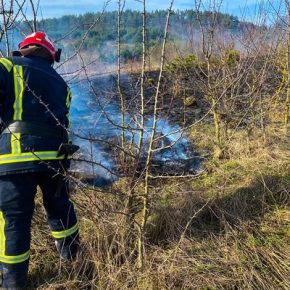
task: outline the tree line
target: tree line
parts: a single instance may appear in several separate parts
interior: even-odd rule
[[[116,56],[114,50],[111,46],[117,41],[117,33],[116,20],[118,15],[117,11],[108,12],[88,13],[81,15],[66,15],[59,18],[53,18],[38,20],[37,27],[47,32],[53,39],[62,40],[61,43],[65,48],[73,50],[81,43],[83,49],[93,51],[98,53],[103,61],[112,62],[116,62]],[[124,10],[122,13],[122,28],[120,32],[120,39],[123,45],[121,55],[124,61],[129,60],[140,60],[142,55],[142,11]],[[172,12],[170,30],[169,40],[183,41],[187,41],[187,32],[191,30],[198,30],[200,22],[206,26],[210,25],[210,20],[214,12],[208,11],[202,11],[198,17],[196,10],[178,10]],[[156,10],[158,11],[148,12],[146,16],[147,18],[147,44],[149,49],[160,46],[166,19],[166,10]],[[238,17],[218,12],[216,16],[216,24],[220,29],[237,33],[249,28],[255,28],[254,24],[239,20]],[[19,26],[24,30],[29,28],[26,22]],[[94,27],[88,30],[88,28],[99,19]],[[85,39],[82,37],[87,33]],[[62,38],[65,34],[65,39]]]

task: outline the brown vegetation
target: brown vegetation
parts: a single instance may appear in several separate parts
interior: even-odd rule
[[[31,265],[31,288],[46,289],[289,289],[290,285],[289,275],[290,267],[289,251],[290,239],[290,210],[290,189],[289,138],[283,137],[283,128],[278,126],[269,128],[269,135],[273,141],[264,146],[263,137],[258,135],[248,144],[244,135],[236,134],[232,139],[229,153],[230,157],[222,161],[209,157],[205,165],[206,173],[197,178],[184,180],[174,179],[155,182],[151,190],[154,197],[150,205],[150,214],[146,236],[147,253],[144,272],[137,269],[135,253],[130,251],[127,220],[122,212],[126,199],[122,195],[85,190],[75,192],[73,196],[80,218],[83,251],[75,262],[70,264],[61,261],[54,252],[53,240],[47,237],[48,231],[40,205],[38,204],[34,223]],[[211,126],[198,126],[192,131],[192,135],[197,142],[198,148],[207,152],[211,152]],[[127,180],[120,180],[113,188],[126,191]]]
[[[122,48],[121,37],[117,41],[118,65],[112,67],[116,77],[110,76],[110,84],[102,78],[93,79],[95,58],[83,52],[81,44],[74,53],[79,62],[78,69],[63,75],[73,82],[79,76],[86,78],[96,101],[105,96],[109,102],[113,99],[120,104],[121,124],[114,124],[121,129],[120,143],[109,144],[126,175],[107,188],[90,188],[81,184],[72,193],[79,217],[82,250],[75,262],[69,263],[60,260],[56,254],[53,241],[48,235],[49,230],[44,220],[44,213],[38,199],[34,219],[32,235],[32,250],[29,289],[138,289],[142,290],[181,289],[213,290],[218,289],[290,289],[290,183],[289,94],[290,56],[289,19],[277,14],[277,22],[282,21],[282,26],[248,30],[230,36],[218,28],[217,17],[220,1],[208,1],[210,10],[208,24],[198,19],[200,29],[193,48],[181,53],[177,44],[170,43],[170,52],[167,51],[170,16],[173,0],[168,12],[163,41],[153,56],[148,53],[146,39],[146,1],[140,1],[143,9],[143,47],[141,65],[131,64],[122,65],[120,55]],[[161,140],[164,136],[157,131],[157,122],[160,117],[180,125],[178,132],[192,142],[203,159],[204,172],[196,176],[186,173],[181,176],[152,176],[153,156],[156,151],[164,149]],[[120,0],[116,34],[120,35],[122,23],[122,9],[124,2]],[[6,39],[7,54],[9,49],[6,18],[2,20],[5,28],[0,35]],[[145,128],[144,119],[150,115],[154,121],[150,128]],[[66,72],[72,61],[69,57],[59,68]],[[197,17],[203,1],[195,1]],[[138,71],[128,76],[128,69],[130,65]],[[135,127],[130,127],[125,118],[128,114]],[[140,171],[141,156],[146,149],[145,160]],[[132,140],[126,140],[125,132],[132,134]],[[144,141],[143,136],[150,131],[148,140]],[[135,136],[139,137],[137,144],[132,141]],[[35,15],[32,30],[36,26]]]

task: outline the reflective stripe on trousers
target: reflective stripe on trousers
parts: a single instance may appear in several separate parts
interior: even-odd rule
[[[7,255],[5,254],[6,250],[6,243],[5,224],[5,219],[2,211],[0,211],[0,262],[6,263],[9,264],[14,264],[21,263],[29,259],[30,253],[30,251],[29,250],[22,254],[18,255]]]
[[[73,234],[77,232],[79,228],[78,223],[76,224],[72,227],[65,230],[59,231],[53,231],[51,232],[52,236],[56,239],[62,239],[72,235]]]

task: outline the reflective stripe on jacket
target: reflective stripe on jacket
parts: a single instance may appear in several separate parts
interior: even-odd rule
[[[44,123],[53,126],[60,124],[67,128],[69,124],[69,110],[71,99],[71,93],[69,88],[62,78],[51,66],[46,60],[36,57],[14,57],[10,58],[0,58],[0,115],[2,122],[2,128],[14,121],[26,121],[40,123]],[[62,160],[64,156],[57,157],[58,149],[62,141],[57,138],[50,138],[18,133],[12,133],[10,134],[1,134],[0,139],[0,175],[20,171],[35,171],[42,170],[48,167],[48,162],[58,163],[58,160]]]

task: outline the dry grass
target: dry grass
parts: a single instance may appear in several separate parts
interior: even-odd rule
[[[217,160],[210,157],[211,148],[209,136],[211,128],[202,127],[193,130],[192,135],[200,151],[207,153],[208,159],[205,165],[207,173],[197,179],[156,181],[152,190],[151,214],[147,234],[146,270],[140,271],[136,268],[134,251],[130,251],[127,220],[120,212],[124,210],[126,199],[122,196],[90,191],[76,193],[73,197],[75,201],[80,221],[83,251],[74,263],[65,263],[60,261],[55,252],[52,239],[48,235],[48,228],[45,224],[43,211],[38,201],[34,222],[29,289],[138,289],[142,290],[189,289],[211,290],[216,289],[290,289],[290,185],[289,138],[278,128],[269,128],[269,139],[264,143],[257,133],[249,143],[241,132],[235,133],[228,146],[227,159]],[[122,180],[116,185],[122,192],[126,187],[126,180]],[[199,139],[194,137],[198,133]]]

